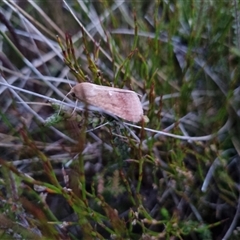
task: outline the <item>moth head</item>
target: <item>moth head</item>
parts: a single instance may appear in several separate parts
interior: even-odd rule
[[[71,94],[72,97],[79,100],[84,100],[85,94],[84,87],[83,89],[82,83],[78,83],[80,84],[77,84],[73,87],[72,87],[70,92],[68,93]]]
[[[71,90],[69,94],[74,98],[76,98],[76,96],[75,92]]]
[[[78,99],[78,89],[76,84],[75,86],[71,88],[70,92],[68,94],[72,96],[74,99]]]

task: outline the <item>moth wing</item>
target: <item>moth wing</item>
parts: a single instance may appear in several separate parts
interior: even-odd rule
[[[101,103],[98,102],[98,106],[102,108],[104,110],[119,117],[129,121],[135,122],[139,122],[143,116],[143,112],[141,104],[139,99],[136,93],[134,92],[128,91],[124,92],[120,91],[110,90],[109,89],[108,96],[105,96],[105,94],[102,94],[101,99]]]
[[[105,111],[109,113],[117,116],[125,120],[134,122],[138,122],[142,119],[143,111],[141,103],[136,93],[132,91],[110,87],[101,86],[89,83],[82,83],[78,85],[78,90],[74,92],[77,98],[89,104],[100,108]]]

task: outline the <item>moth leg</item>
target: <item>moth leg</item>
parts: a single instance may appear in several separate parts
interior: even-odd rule
[[[73,115],[75,112],[77,107],[78,99],[76,99],[75,104],[75,106],[73,110],[71,115]]]
[[[68,96],[68,95],[72,93],[71,90],[64,98],[62,101],[62,103],[63,103]],[[61,104],[59,109],[58,114],[59,115],[62,109],[63,104],[62,104]]]

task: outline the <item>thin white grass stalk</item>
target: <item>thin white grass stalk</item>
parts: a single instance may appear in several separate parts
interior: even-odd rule
[[[38,54],[40,63],[41,64],[45,63],[46,62],[42,59],[45,58],[46,60],[46,61],[51,59],[55,57],[56,55],[59,56],[60,56],[60,52],[58,49],[58,45],[56,44],[53,45],[51,41],[42,34],[34,25],[21,15],[19,15],[19,19],[20,18],[22,23],[22,27],[28,32],[33,33],[31,32],[35,32],[41,37],[40,41],[45,45],[45,44],[49,46],[53,51],[47,52],[43,58],[43,54],[39,52],[39,50],[31,34],[30,34],[28,39],[29,39],[28,45],[29,47],[31,43],[32,44],[31,49],[31,51]]]
[[[17,80],[20,78],[24,79],[28,79],[32,77],[25,76],[28,75],[29,75],[31,71],[29,68],[30,67],[24,67],[21,71],[21,73],[16,71],[15,72],[11,70],[7,69],[2,66],[0,66],[0,70],[8,72],[15,76],[10,77],[8,80],[9,85],[11,85]],[[74,83],[76,82],[66,80],[66,79],[50,77],[42,75],[37,77],[35,76],[33,77],[31,78],[38,79],[44,80],[44,82],[50,82],[48,81],[57,82],[61,82],[67,83],[72,82],[70,83]],[[38,59],[37,61],[33,61],[33,65],[35,68],[40,66],[40,62]],[[1,89],[0,94],[4,91],[5,91],[6,88],[5,87]],[[42,65],[42,60],[41,63]],[[63,98],[63,93],[62,96]]]
[[[47,73],[48,71],[48,70],[45,65],[46,62],[51,59],[55,57],[57,55],[53,52],[51,52],[47,54],[44,55],[46,56],[42,56],[42,55],[39,51],[34,40],[32,38],[30,34],[30,40],[32,43],[33,48],[32,50],[36,52],[38,54],[39,58],[39,61],[45,69]],[[47,85],[51,86],[51,85],[54,86],[50,88],[46,94],[47,95],[49,96],[52,95],[53,91],[57,92],[56,91],[55,89],[59,89],[57,88],[60,83],[58,81],[58,83],[55,87],[51,82],[50,85],[49,84],[47,80],[45,83],[47,82]],[[25,26],[25,29],[29,30],[29,32],[33,32],[31,30],[33,28],[31,23],[25,20],[25,17],[22,21]],[[42,37],[46,39],[44,39],[45,40],[47,39],[43,35],[39,35],[42,36]],[[36,31],[38,31],[38,29],[35,29],[35,26],[34,29]],[[51,45],[52,49],[56,49],[52,46]],[[22,18],[21,14],[19,17]],[[50,59],[48,58],[51,57]],[[30,28],[30,31],[29,29]]]
[[[11,105],[13,100],[14,99],[8,98],[7,101],[9,103],[5,104],[9,106],[6,106],[5,110],[3,110],[3,112],[4,114]],[[19,84],[19,88],[23,88],[26,83],[27,80],[26,79],[22,80]]]
[[[178,119],[179,124],[183,123],[187,125],[194,126],[192,127],[198,128],[198,125],[193,123],[196,123],[198,119],[195,121],[194,122],[194,117],[197,118],[193,113],[192,120],[190,115],[189,117],[190,114],[191,116],[191,113],[189,113],[182,117],[183,118]],[[176,123],[173,123],[164,129],[163,130],[163,131],[168,132],[174,128],[176,127]],[[167,117],[172,120],[176,119],[175,118],[169,114],[168,114],[163,113],[163,114],[160,115],[164,115],[162,116]],[[191,119],[191,120],[187,120],[190,119]],[[189,134],[184,134],[187,135]]]
[[[163,95],[160,97],[156,97],[154,101],[154,102],[158,104],[160,100],[160,99],[165,100],[175,98],[179,98],[181,96],[180,93],[170,93],[172,94],[167,94]],[[216,91],[201,91],[195,90],[197,91],[193,91],[192,94],[193,98],[199,96],[216,96]],[[149,105],[149,101],[148,100],[144,102],[143,106]]]
[[[58,32],[59,35],[64,38],[64,34],[62,30],[47,16],[49,15],[46,15],[44,11],[37,5],[35,1],[27,1],[39,12],[40,16],[41,14],[44,20],[47,20],[48,24],[54,29],[55,29],[57,33]]]
[[[78,1],[78,3],[81,7],[82,9],[86,14],[91,22],[92,22],[91,27],[91,28],[95,28],[96,30],[101,36],[104,40],[106,43],[107,38],[101,25],[101,20],[99,20],[99,17],[94,8],[92,6],[94,5],[91,5],[88,9],[86,6],[84,1]],[[89,27],[87,27],[86,28],[89,32]],[[95,33],[91,33],[94,35],[95,35]],[[90,25],[89,23],[88,26]]]
[[[121,4],[119,7],[119,11],[122,13],[123,17],[122,17],[127,23],[128,24],[134,29],[135,25],[134,27],[134,21],[132,17],[131,19],[132,14],[129,14],[129,8],[127,8],[127,4]],[[124,3],[126,2],[124,1],[120,2],[122,1],[119,2]],[[118,0],[117,1],[115,0],[115,2],[120,1]]]
[[[83,25],[77,17],[72,9],[65,0],[63,0],[63,1],[65,5],[76,21],[87,35],[91,40],[93,42],[95,42],[94,38],[92,36],[89,32]],[[105,56],[106,57],[110,60],[109,61],[113,62],[112,61],[112,59],[108,53],[100,46],[99,47],[100,50]]]
[[[19,101],[23,103],[25,108],[37,118],[41,123],[45,123],[45,120],[40,116],[31,108],[26,104],[25,103],[23,99],[13,90],[15,88],[11,88],[9,89],[12,93]],[[58,130],[53,127],[50,127],[55,133],[64,139],[68,140],[69,141],[74,143],[78,143],[76,141],[69,137],[64,134]],[[0,82],[0,84],[3,84],[3,83]],[[9,85],[7,84],[5,84],[5,85]]]
[[[218,166],[220,166],[220,162],[219,158],[216,158],[209,169],[207,174],[204,180],[201,190],[202,192],[206,192],[207,188],[210,183],[210,181],[212,178],[215,171]]]
[[[183,134],[184,136],[188,136],[189,138],[189,135],[184,126],[181,122],[180,122],[178,126]],[[188,142],[191,143],[193,142],[189,140]]]
[[[58,77],[54,77],[42,75],[43,77],[39,78],[41,77],[36,77],[26,76],[26,75],[16,71],[12,70],[9,69],[2,66],[0,66],[1,71],[9,73],[12,75],[16,76],[17,78],[21,78],[26,80],[30,78],[39,79],[37,80],[42,80],[44,77],[46,80],[46,81],[62,83],[72,84],[72,85],[76,84],[76,81],[70,80],[64,78]],[[28,68],[27,68],[28,70],[30,69]]]
[[[159,134],[165,136],[171,137],[182,140],[193,141],[208,141],[216,137],[228,129],[230,124],[230,123],[229,119],[224,126],[217,132],[213,134],[208,135],[199,137],[195,137],[183,136],[173,134],[161,131],[148,128],[144,127],[143,129],[150,132]],[[68,104],[58,100],[39,94],[23,89],[18,89],[20,88],[16,87],[6,84],[0,82],[1,85],[4,85],[17,90],[25,92],[29,94],[31,94],[57,103],[66,105],[67,106],[73,107],[76,105],[70,104]],[[128,126],[140,129],[143,127],[129,123],[123,122],[125,123],[123,123],[125,127]],[[89,110],[97,110],[97,108],[91,107],[89,105]],[[81,108],[77,107],[78,110],[83,110],[83,108]]]
[[[240,196],[239,194],[238,201],[237,210],[234,217],[232,222],[228,230],[222,239],[224,240],[228,239],[233,235],[233,231],[236,229],[238,221],[239,221],[240,209]]]
[[[196,208],[190,201],[189,205],[197,220],[202,223],[204,222],[202,217],[198,210],[197,206]]]
[[[42,98],[52,102],[57,103],[60,105],[64,105],[73,108],[75,108],[76,104],[75,103],[74,105],[71,100],[68,101],[71,101],[71,103],[66,103],[64,102],[50,97],[36,93],[25,89],[22,89],[18,87],[10,85],[2,78],[5,82],[6,83],[0,82],[0,85],[6,86],[7,88],[14,89],[19,91],[24,92],[28,94]],[[97,107],[92,106],[88,106],[88,110],[92,111],[103,112],[104,114],[104,111]],[[83,103],[82,106],[79,107],[78,105],[76,108],[77,110],[81,111],[85,110],[85,106]],[[26,102],[22,100],[19,102],[25,105]],[[115,117],[111,115],[113,118]],[[0,91],[1,93],[1,88]],[[108,115],[110,115],[109,113]],[[116,120],[116,117],[115,118]]]
[[[224,132],[229,128],[230,124],[230,120],[228,120],[225,124],[220,130],[215,133],[209,135],[197,137],[184,136],[178,135],[173,134],[161,131],[148,128],[144,127],[143,129],[146,131],[159,134],[164,136],[171,137],[182,140],[191,141],[208,141],[216,137],[220,134]],[[76,105],[72,104],[68,104],[63,102],[46,96],[36,93],[23,89],[21,89],[17,87],[9,85],[10,84],[2,83],[0,81],[0,85],[4,85],[10,88],[25,92],[29,94],[37,96],[47,100],[61,104],[63,104],[70,107],[74,107]],[[125,122],[123,122],[124,127],[130,126],[135,128],[142,129],[142,127],[140,126]],[[93,107],[89,106],[89,110],[98,111],[98,108]],[[85,109],[77,107],[76,109],[81,110]],[[135,139],[138,139],[135,134]],[[19,100],[22,102],[24,102],[25,101]],[[130,131],[131,133],[133,132],[131,131]],[[33,111],[31,108],[30,109]]]
[[[20,36],[22,36],[26,38],[30,38],[31,37],[33,39],[44,43],[46,42],[43,42],[43,40],[42,36],[40,37],[38,32],[38,34],[33,32],[29,33],[31,32],[22,31],[24,30],[15,29],[15,33]],[[48,43],[49,41],[50,46],[54,46],[56,50],[57,48],[58,50],[59,44],[57,42],[50,39],[48,39]],[[41,35],[42,35],[41,31],[40,34]]]
[[[91,30],[92,35],[95,35],[97,31],[97,29],[95,32],[94,27],[95,29],[99,26],[97,25],[101,25],[101,21],[102,23],[110,14],[110,12],[114,12],[123,2],[121,1],[117,1],[116,3],[111,6],[110,10],[108,9],[106,9],[104,13],[99,17],[98,16],[98,20],[95,24],[95,20],[93,23],[89,24],[86,26],[86,30],[90,32]],[[80,30],[80,32],[74,35],[72,39],[73,41],[74,42],[80,38],[82,37],[82,33]]]
[[[45,143],[40,144],[37,142],[35,142],[36,145],[38,149],[44,149],[44,151],[54,150],[58,150],[58,151],[63,149],[62,147],[62,146],[58,144],[58,141],[57,144],[59,145],[57,146],[52,146],[54,144],[50,143],[47,143],[43,144]],[[4,143],[0,142],[0,147],[9,148],[13,149],[14,148],[16,150],[21,149],[26,145],[24,144],[18,143],[20,144],[13,143]],[[64,149],[69,151],[72,149],[69,147],[65,147]],[[67,155],[69,158],[69,154],[66,154],[66,156],[62,158],[65,160]],[[22,160],[21,159],[19,164],[23,164]],[[46,146],[46,144],[49,144],[50,146]],[[63,160],[59,160],[60,163]],[[52,155],[51,158],[52,160]],[[17,140],[19,140],[18,138]]]
[[[45,99],[49,101],[55,102],[60,104],[63,102],[59,100],[57,100],[55,99],[47,96],[36,93],[28,90],[19,88],[20,87],[13,86],[7,83],[8,82],[4,83],[0,82],[0,86],[1,85],[8,87],[3,90],[6,90],[8,88],[17,90],[23,92],[27,93],[28,94],[32,95]],[[62,103],[68,106],[72,107],[75,105],[69,105],[71,104]],[[21,101],[19,102],[23,103],[26,101]],[[4,81],[6,81],[5,79]]]
[[[26,101],[22,102],[15,102],[18,103],[24,103],[29,105],[33,104],[31,105],[36,105],[47,106],[51,106],[51,104],[50,103],[38,102],[29,102]]]
[[[161,97],[156,97],[154,101],[154,102],[158,104],[160,100],[160,99],[165,100],[175,98],[179,98],[180,97],[180,93],[171,93],[173,94],[168,94],[164,95]],[[149,105],[149,101],[147,101],[149,100],[145,101],[143,106],[148,105]]]
[[[64,97],[64,96],[61,91],[60,92],[56,86],[55,86],[50,82],[46,79],[42,77],[44,76],[26,59],[24,57],[23,59],[25,63],[36,75],[42,79],[47,86],[49,86],[50,89],[59,95],[59,96]],[[60,51],[57,51],[55,47],[51,45],[47,38],[40,33],[31,23],[27,21],[31,27],[32,28],[41,36],[42,36],[44,42],[48,43],[48,45],[52,48],[54,52],[48,54],[52,56],[52,58],[56,56],[57,55],[61,57],[62,58]],[[58,45],[58,49],[60,50],[60,48]],[[24,20],[26,21],[25,18]]]
[[[59,163],[63,163],[67,161],[65,160],[69,157],[69,153],[63,153],[65,154],[60,154],[54,155],[49,157],[51,161],[52,162]],[[12,162],[14,166],[24,165],[28,163],[38,162],[41,161],[39,158],[35,157],[34,158],[26,159],[17,160],[13,161]],[[53,148],[53,150],[62,150],[62,148],[60,145],[59,147]],[[21,147],[23,146],[21,143]]]
[[[26,13],[20,8],[23,11],[17,11],[18,8],[19,10],[19,6],[17,6],[13,1],[9,1],[12,3],[10,4],[4,0],[5,3],[10,7],[18,14],[20,18],[24,20],[31,28],[33,30],[39,35],[37,36],[41,36],[42,40],[42,42],[46,43],[53,51],[58,57],[62,59],[62,53],[60,52],[60,48],[58,44],[57,43],[55,44],[43,35],[22,13],[22,12]],[[31,33],[29,36],[31,37]],[[32,67],[31,68],[32,70]]]
[[[235,149],[228,149],[224,151],[223,151],[220,156],[216,158],[209,169],[207,174],[204,180],[201,190],[202,192],[206,192],[206,191],[211,179],[212,179],[214,173],[217,167],[220,166],[220,160],[221,158],[225,158],[227,156],[235,153]]]
[[[33,23],[39,27],[39,29],[42,29],[44,31],[50,36],[54,38],[55,37],[53,33],[51,32],[41,24],[37,21],[30,15],[19,6],[18,5],[18,4],[11,0],[4,0],[3,2],[7,5],[15,12],[18,14],[19,14],[23,15],[25,19],[30,19]]]
[[[140,143],[140,140],[132,130],[125,124],[123,123],[125,122],[121,123],[120,124],[120,125],[127,129],[132,136],[137,142],[138,143]]]
[[[30,62],[26,59],[24,59],[25,64],[30,68],[31,68],[34,73],[39,77],[42,78],[45,84],[49,87],[58,95],[63,98],[64,98],[65,95],[57,88],[44,78],[43,77],[43,76]]]
[[[230,120],[228,120],[225,124],[220,130],[215,133],[209,135],[197,137],[184,136],[178,135],[173,134],[161,131],[148,128],[144,127],[143,129],[146,131],[159,134],[160,135],[167,136],[165,137],[170,137],[182,140],[189,141],[208,141],[216,137],[220,134],[228,130],[230,125]],[[142,127],[140,126],[129,123],[124,122],[124,126],[125,125],[135,128],[142,129]]]
[[[103,127],[104,126],[108,125],[110,123],[108,122],[105,123],[100,125],[92,129],[90,129],[86,131],[87,133],[92,132],[98,129]]]
[[[12,90],[15,97],[23,104],[24,104],[25,108],[35,116],[40,122],[45,123],[45,120],[44,120],[28,106],[26,102],[22,100],[14,90],[13,92],[12,88],[13,89],[27,93],[53,102],[56,103],[62,104],[69,107],[74,108],[75,106],[75,104],[69,104],[43,95],[36,93],[23,89],[21,89],[17,87],[9,85],[10,84],[0,82],[0,85],[4,85],[10,88],[10,91]],[[107,144],[103,143],[102,140],[95,135],[91,132],[87,133],[94,139],[99,142],[104,144],[104,147],[108,150],[112,151],[112,147]],[[64,138],[74,143],[76,143],[78,142],[70,138],[53,127],[49,127],[52,129],[59,135]],[[99,109],[95,107],[88,106],[88,109],[94,111],[98,111]],[[77,110],[83,111],[85,109],[84,105],[83,107],[76,107]],[[6,82],[3,78],[2,79]]]
[[[224,82],[217,74],[213,73],[206,63],[206,62],[202,60],[199,58],[195,57],[194,60],[195,63],[202,68],[209,77],[214,81],[225,96],[227,96],[227,91],[224,89],[227,89],[224,84]],[[128,29],[121,30],[123,29],[119,30],[118,29],[116,30],[111,31],[111,33],[115,33],[117,34],[121,33],[122,34],[134,35],[134,30],[126,30]],[[138,35],[150,38],[154,38],[156,37],[155,34],[153,34],[146,32],[138,32]],[[170,40],[165,36],[160,36],[159,39],[163,42],[167,42]],[[178,42],[177,39],[172,38],[172,45],[176,47],[177,47]],[[187,54],[187,48],[184,49],[182,45],[180,51]]]
[[[182,136],[171,134],[171,136],[169,137],[179,136],[179,137],[175,137],[182,140],[190,141],[188,142],[197,141],[202,141],[206,140],[206,141],[210,140],[227,131],[229,131],[228,130],[230,126],[231,122],[228,118],[228,120],[222,128],[214,134],[209,135],[200,137],[198,137]],[[155,139],[162,135],[168,136],[167,133],[168,132],[175,127],[175,124],[173,123],[162,131],[152,130],[150,131],[156,131],[157,134],[148,138],[143,141],[144,145],[148,141],[154,137]],[[188,114],[180,119],[179,120],[180,123],[185,123],[190,124],[194,126],[191,122],[187,122],[185,119],[190,114]],[[169,116],[170,119],[174,119],[172,118]],[[187,133],[186,135],[188,135]],[[179,138],[180,136],[181,138]],[[146,131],[146,128],[145,129]]]
[[[218,87],[224,95],[226,98],[227,96],[227,91],[228,87],[227,89],[225,82],[221,79],[220,78],[217,74],[214,73],[205,61],[200,59],[200,58],[195,57],[194,59],[195,63],[197,63],[204,71],[207,76],[209,76]]]
[[[17,51],[17,53],[22,59],[25,64],[39,77],[42,78],[46,85],[60,96],[63,98],[66,95],[62,95],[64,94],[59,90],[58,89],[58,88],[53,85],[48,81],[44,79],[42,74],[38,71],[32,63],[21,54],[21,52],[19,52],[15,47],[15,51]]]

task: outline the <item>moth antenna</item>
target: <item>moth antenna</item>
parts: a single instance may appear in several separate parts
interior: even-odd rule
[[[58,115],[59,115],[62,109],[62,105],[64,105],[62,103],[64,102],[68,95],[72,93],[72,91],[73,87],[71,86],[70,82],[67,83],[69,84],[71,91],[70,89],[69,93],[67,93],[63,100],[62,100],[59,111],[58,110]],[[68,77],[67,75],[67,78],[69,81]],[[75,107],[76,109],[76,106]]]
[[[75,106],[72,113],[73,115],[74,113],[75,112],[77,107],[78,99],[76,99],[75,104]]]
[[[69,81],[68,83],[71,89],[73,88],[71,84],[70,83]]]
[[[63,99],[60,106],[58,113],[58,115],[59,115],[62,109],[63,103],[67,97],[68,95],[72,93],[72,87],[71,89],[66,95]]]

